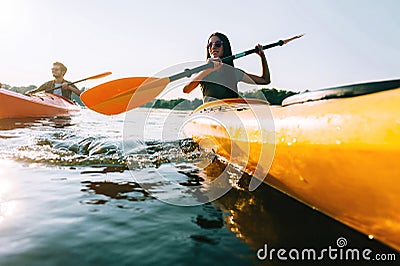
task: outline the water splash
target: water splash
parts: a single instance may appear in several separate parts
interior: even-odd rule
[[[189,139],[165,142],[152,141],[144,142],[138,139],[133,139],[128,142],[124,142],[125,146],[123,150],[122,145],[122,140],[119,138],[113,138],[101,136],[90,136],[86,137],[78,136],[73,133],[60,132],[42,135],[32,140],[32,144],[22,145],[10,150],[8,154],[12,159],[29,163],[36,163],[46,165],[69,166],[121,166],[125,169],[139,169],[151,167],[156,168],[165,163],[192,163],[203,159],[211,160],[215,155],[203,152],[199,148],[198,144]]]

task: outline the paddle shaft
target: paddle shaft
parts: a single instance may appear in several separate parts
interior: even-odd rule
[[[170,82],[172,82],[185,77],[189,77],[193,74],[197,73],[209,68],[213,68],[213,64],[212,62],[208,62],[208,63],[192,69],[186,69],[182,72],[171,76],[169,78]],[[255,48],[249,50],[233,55],[222,58],[221,61],[225,63],[229,61],[237,59],[248,55],[256,52],[258,50]],[[262,46],[262,50],[269,49],[277,46],[281,46],[286,43],[282,40],[278,40],[280,41],[270,44],[269,44]]]
[[[80,97],[87,107],[97,112],[108,115],[112,115],[121,113],[143,105],[155,98],[169,83],[185,77],[190,77],[192,74],[200,72],[209,68],[213,68],[214,64],[210,61],[203,65],[190,69],[186,69],[182,72],[163,78],[150,78],[147,83],[145,77],[120,79],[108,82],[86,91],[82,93]],[[232,60],[257,52],[258,47],[233,55],[220,59],[225,63]],[[263,50],[278,46],[281,46],[295,39],[302,37],[304,35],[298,35],[291,38],[279,41],[274,43],[262,46],[261,49]]]
[[[59,85],[53,88],[47,89],[46,88],[45,92],[52,90],[54,90],[62,88],[63,85],[61,85],[63,84]],[[77,81],[73,82],[69,82],[66,84],[71,85],[87,80],[88,79],[84,79]]]
[[[97,75],[89,77],[76,81],[72,82],[68,82],[68,85],[72,85],[78,83],[88,80],[95,79],[99,78],[104,77],[111,74],[111,72],[107,72]],[[57,89],[62,88],[62,85],[59,85],[55,87],[54,90]],[[53,88],[45,90],[45,92],[48,91],[53,90]]]
[[[193,74],[200,72],[209,68],[214,68],[213,62],[209,62],[205,64],[191,69],[185,69],[184,71],[168,77],[163,79],[168,79],[169,83],[175,81],[185,77],[189,77]],[[258,50],[255,48],[249,50],[233,55],[222,58],[220,61],[225,62],[239,58],[256,52]],[[297,36],[284,40],[280,40],[274,43],[262,46],[262,50],[272,48],[277,46],[281,46],[295,39],[302,37],[304,35],[297,35]],[[122,97],[134,93],[130,90],[123,92],[113,96],[109,99],[114,99],[118,97]],[[152,85],[158,81],[154,81],[149,83],[144,87],[141,88],[151,89]],[[155,87],[159,87],[158,85]],[[137,88],[136,86],[135,92]]]

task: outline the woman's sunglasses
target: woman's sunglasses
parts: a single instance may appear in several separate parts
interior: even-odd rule
[[[218,48],[220,48],[222,46],[223,42],[219,40],[217,40],[217,41],[213,43],[213,42],[208,43],[207,48],[209,48],[209,49],[213,47],[214,46]]]

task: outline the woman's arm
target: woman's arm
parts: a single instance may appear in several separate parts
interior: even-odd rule
[[[198,74],[183,88],[183,92],[185,93],[189,93],[194,90],[205,77],[212,72],[219,70],[222,66],[223,64],[221,60],[219,58],[218,60],[214,59],[208,59],[208,62],[212,61],[214,65],[214,67],[213,68],[209,68],[203,71]]]
[[[268,65],[265,54],[264,53],[260,44],[258,44],[255,48],[259,50],[256,53],[260,56],[262,65],[262,74],[263,75],[259,76],[252,74],[250,74],[244,75],[242,81],[248,83],[254,83],[262,85],[266,85],[271,83],[270,74]]]
[[[212,72],[212,69],[208,69],[206,70],[205,70],[196,75],[189,83],[184,86],[183,91],[185,93],[189,93],[195,89],[199,84],[201,80],[203,80],[208,74]]]

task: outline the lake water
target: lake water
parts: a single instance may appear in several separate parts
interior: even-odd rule
[[[83,109],[81,115],[70,118],[11,120],[0,120],[0,265],[284,265],[290,262],[294,265],[309,265],[314,261],[284,261],[277,258],[261,260],[256,254],[267,245],[269,249],[299,249],[312,248],[319,250],[330,247],[337,247],[337,239],[344,237],[350,247],[362,249],[368,248],[377,253],[399,253],[392,249],[355,231],[263,184],[251,193],[246,188],[251,177],[220,161],[211,153],[199,150],[193,141],[176,136],[183,120],[190,112],[158,110],[149,116],[146,109],[136,109],[129,113],[129,121],[122,115],[108,117]],[[210,202],[206,201],[210,188],[207,182],[221,175],[232,187],[226,194]],[[366,261],[344,261],[323,258],[333,264],[365,265]],[[386,260],[382,265],[392,264]]]

